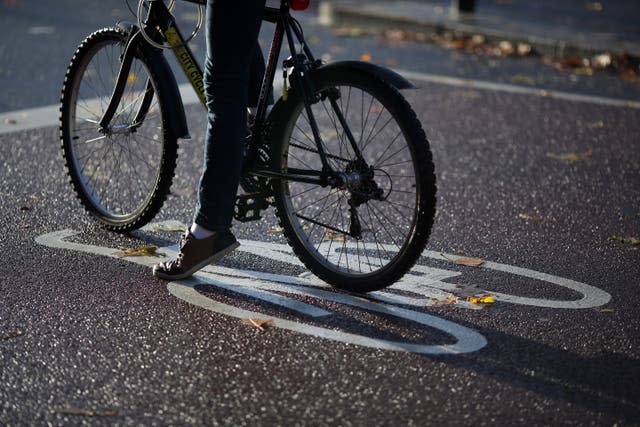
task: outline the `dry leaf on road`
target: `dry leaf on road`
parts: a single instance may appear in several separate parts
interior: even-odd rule
[[[482,265],[485,261],[481,259],[477,258],[465,257],[460,257],[454,261],[456,265],[461,265],[473,267],[478,267]]]
[[[261,330],[261,331],[265,331],[265,327],[273,326],[273,320],[257,319],[252,319],[248,318],[250,319],[242,319],[242,323],[255,327]]]
[[[86,410],[78,408],[68,407],[70,408],[64,408],[57,411],[57,412],[62,414],[83,416],[92,417],[113,417],[117,415],[117,411],[100,411]]]
[[[547,153],[547,157],[562,161],[569,164],[582,160],[592,157],[593,151],[590,149],[586,151],[581,153],[576,153],[572,152],[568,153]]]
[[[139,248],[126,248],[119,251],[114,252],[114,255],[121,257],[150,256],[165,256],[164,253],[157,252],[157,247],[153,245],[146,245]]]

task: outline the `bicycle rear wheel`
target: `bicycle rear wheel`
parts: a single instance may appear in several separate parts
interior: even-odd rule
[[[278,216],[285,235],[298,257],[314,274],[335,287],[358,292],[369,292],[389,286],[399,279],[412,267],[423,251],[429,237],[435,212],[436,192],[434,168],[428,141],[415,114],[400,92],[376,77],[350,68],[317,71],[314,76],[314,85],[322,100],[312,106],[313,115],[317,121],[324,149],[331,167],[342,174],[346,182],[340,185],[326,185],[282,179],[274,180],[274,193]],[[284,173],[319,177],[322,166],[304,104],[300,96],[292,93],[279,117],[284,118],[271,128],[283,130],[274,139],[273,168]],[[357,158],[349,141],[349,137],[330,101],[332,95],[364,159],[364,163]]]
[[[153,64],[140,49],[136,50],[124,93],[114,116],[106,130],[100,130],[99,122],[109,103],[120,67],[120,55],[124,52],[128,34],[113,27],[95,32],[84,40],[75,53],[66,74],[61,100],[60,136],[66,165],[71,182],[82,204],[101,226],[114,231],[125,232],[141,227],[152,219],[162,207],[170,188],[174,173],[177,151],[177,138],[168,130],[163,95],[158,93],[157,77],[154,73]]]

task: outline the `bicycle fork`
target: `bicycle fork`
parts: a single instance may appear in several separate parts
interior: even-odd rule
[[[134,25],[122,23],[117,25],[122,29],[128,32],[128,37],[120,59],[120,66],[113,91],[106,109],[98,123],[100,132],[106,135],[117,133],[133,133],[142,125],[151,106],[155,92],[150,79],[146,80],[144,95],[132,122],[125,125],[110,125],[116,114],[125,89],[131,75],[131,69],[136,49],[146,49],[148,55],[161,55],[158,50],[154,52],[151,42],[161,44],[163,37],[170,46],[193,87],[202,105],[206,108],[205,94],[202,71],[183,37],[177,27],[173,17],[162,1],[153,1],[149,8],[146,29],[141,29]],[[184,110],[178,111],[182,104],[176,86],[170,89],[175,96],[176,105],[168,106],[174,110],[168,119],[176,137],[189,138],[188,132],[184,118]],[[177,86],[170,70],[166,78],[172,82],[162,82],[168,85]],[[155,40],[148,40],[150,30]],[[161,64],[163,68],[169,67]]]

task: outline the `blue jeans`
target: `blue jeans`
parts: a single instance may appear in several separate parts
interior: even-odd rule
[[[255,106],[265,68],[263,55],[257,41],[261,25],[265,0],[208,0],[206,7],[206,40],[207,48],[204,73],[204,81],[208,111],[207,115],[208,121],[205,139],[204,164],[199,186],[194,222],[212,231],[224,231],[229,229],[233,218],[234,204],[241,172],[246,134],[246,106]]]

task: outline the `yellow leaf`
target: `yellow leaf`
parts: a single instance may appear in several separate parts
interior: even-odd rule
[[[115,256],[122,257],[148,256],[164,256],[165,254],[157,252],[157,247],[153,245],[148,245],[138,248],[126,248],[120,251],[113,252]]]
[[[496,301],[494,297],[490,295],[481,295],[479,296],[473,296],[468,298],[469,302],[472,304],[485,304],[487,305],[495,303]]]
[[[477,258],[466,257],[462,257],[455,260],[455,264],[473,267],[478,267],[482,265],[485,261],[481,259]]]
[[[572,153],[574,152],[566,153],[547,153],[547,157],[563,161],[569,164],[592,157],[593,151],[590,149],[582,153]]]
[[[608,239],[611,241],[618,241],[622,243],[623,244],[627,244],[634,247],[640,245],[640,239],[639,239],[635,237],[628,237],[626,238],[614,235],[613,235]]]

